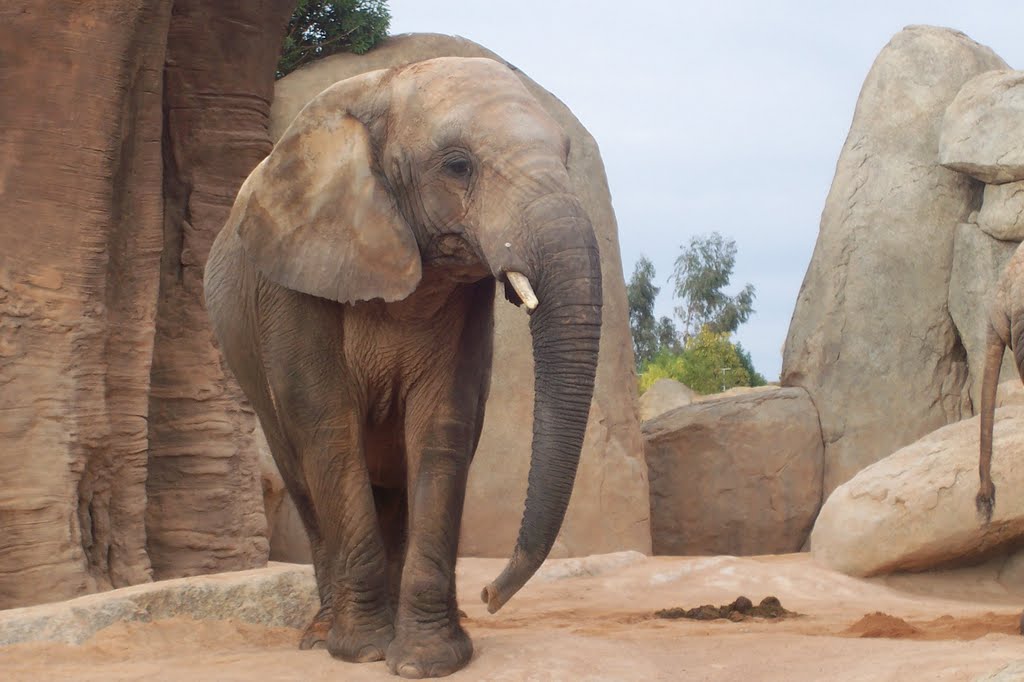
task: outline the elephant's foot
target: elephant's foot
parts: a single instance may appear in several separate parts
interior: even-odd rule
[[[336,621],[328,634],[327,643],[328,652],[334,657],[349,662],[368,662],[384,660],[387,651],[395,636],[391,618],[385,615],[377,618],[361,618],[359,624]]]
[[[399,628],[399,633],[388,649],[386,660],[389,670],[393,673],[406,678],[442,677],[453,673],[466,666],[472,656],[473,648],[470,639],[458,622],[435,629],[429,629],[423,626],[416,628]]]
[[[302,650],[319,649],[325,648],[326,646],[333,619],[333,612],[330,606],[322,606],[311,622],[306,628],[300,640],[299,647]]]

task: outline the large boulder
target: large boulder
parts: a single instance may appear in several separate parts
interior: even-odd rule
[[[570,175],[592,221],[601,250],[604,302],[600,357],[591,412],[574,493],[553,556],[578,555],[628,549],[650,552],[648,488],[636,410],[636,384],[628,320],[628,311],[615,218],[597,143],[563,103],[517,70],[524,83],[567,132],[571,140]],[[515,544],[525,499],[533,419],[533,357],[527,315],[507,303],[499,291],[495,314],[495,363],[483,433],[470,473],[460,549],[467,556],[506,556]],[[368,71],[444,56],[485,57],[503,61],[499,56],[470,41],[453,36],[409,34],[390,38],[365,55],[339,54],[318,61],[278,81],[271,111],[271,135],[276,140],[302,107],[319,92],[335,82]]]
[[[977,220],[978,224],[981,229],[996,239],[1018,242],[1024,241],[1024,181],[985,185],[982,204]]]
[[[762,387],[709,397],[646,422],[642,428],[650,479],[653,553],[677,555],[716,554],[744,555],[795,552],[803,546],[821,503],[823,445],[816,411],[806,391],[799,388]]]
[[[974,223],[961,223],[956,230],[948,296],[948,309],[967,356],[970,378],[967,389],[974,413],[979,409],[985,359],[989,308],[993,300],[993,292],[1006,264],[1018,247],[1017,243],[998,240],[985,233]],[[1018,377],[1011,351],[1006,349],[1000,376],[1004,381]]]
[[[831,568],[855,576],[868,576],[901,571],[918,571],[949,564],[978,562],[1001,548],[1017,547],[1024,537],[1024,460],[1018,454],[1024,450],[1024,406],[1010,406],[997,409],[994,433],[992,474],[996,489],[996,505],[991,523],[985,525],[977,514],[974,501],[978,486],[979,417],[945,426],[868,467],[833,492],[822,507],[811,535],[811,550],[815,559]]]
[[[946,110],[939,141],[939,158],[941,163],[948,168],[967,174],[986,183],[997,184],[1024,180],[1024,71],[1010,70],[1000,64],[966,82]]]
[[[913,25],[896,35],[878,56],[865,81],[822,216],[818,240],[796,304],[784,352],[781,384],[806,388],[818,410],[825,444],[825,494],[866,466],[920,436],[963,416],[963,389],[968,376],[966,356],[946,307],[955,229],[978,204],[981,187],[976,181],[938,165],[936,152],[943,113],[967,79],[1006,65],[988,48],[953,30]]]
[[[1018,377],[1011,380],[1003,381],[999,384],[997,390],[996,407],[1013,406],[1024,406],[1024,385]]]
[[[658,380],[646,391],[639,398],[639,417],[641,422],[645,422],[673,409],[691,404],[695,400],[699,398],[699,394],[680,382],[667,378]]]

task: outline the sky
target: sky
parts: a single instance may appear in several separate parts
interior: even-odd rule
[[[852,118],[858,93],[873,61],[892,36],[909,24],[926,24],[957,29],[997,52],[1011,67],[1024,69],[1024,4],[1016,0],[990,1],[904,0],[845,2],[782,0],[743,1],[661,0],[634,3],[588,0],[389,0],[392,33],[433,32],[464,36],[496,52],[565,102],[598,142],[608,177],[627,282],[641,254],[653,261],[660,290],[655,314],[673,315],[670,276],[676,256],[691,237],[716,231],[737,243],[738,253],[729,294],[750,282],[756,288],[755,314],[734,335],[751,354],[755,367],[770,381],[778,379],[784,344],[796,299],[817,238],[820,216]]]

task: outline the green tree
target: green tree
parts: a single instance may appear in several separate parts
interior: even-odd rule
[[[728,332],[717,332],[706,326],[688,339],[681,353],[662,351],[645,364],[639,376],[639,389],[642,394],[657,380],[663,378],[675,379],[701,394],[717,393],[723,390],[738,386],[763,385],[763,378],[759,374],[762,384],[754,384],[755,379],[742,355],[742,349],[732,342]]]
[[[659,319],[655,329],[655,333],[658,352],[666,352],[674,354],[679,354],[682,350],[682,345],[679,339],[679,335],[674,322],[669,317],[663,316]]]
[[[654,302],[661,288],[654,285],[655,269],[650,260],[642,255],[637,262],[627,288],[630,327],[636,364],[638,370],[647,362],[654,358],[663,348],[677,353],[681,350],[676,329],[672,320],[668,317],[654,318]]]
[[[348,51],[358,54],[364,53],[386,37],[391,17],[385,0],[299,0],[288,24],[275,77],[279,78],[316,59],[341,51]]]
[[[684,360],[681,354],[666,352],[661,352],[646,362],[638,373],[638,390],[641,395],[647,391],[659,379],[667,378],[680,381],[685,374]]]
[[[682,325],[683,340],[689,339],[706,326],[715,332],[733,332],[754,313],[753,302],[756,294],[753,285],[747,283],[735,297],[725,294],[723,290],[729,285],[735,263],[737,248],[734,240],[724,238],[716,231],[709,235],[693,237],[676,260],[673,274],[671,278],[675,285],[674,296],[681,303],[674,310]]]

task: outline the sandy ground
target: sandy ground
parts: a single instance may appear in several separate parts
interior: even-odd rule
[[[992,566],[960,571],[870,580],[853,579],[818,567],[807,554],[766,557],[647,558],[632,553],[552,562],[501,612],[491,615],[473,597],[502,567],[501,560],[461,560],[458,585],[476,653],[468,668],[453,676],[452,680],[867,680],[977,680],[1001,670],[1000,680],[1024,679],[1024,640],[1019,633],[1019,619],[1024,600],[1024,584],[1008,581]],[[0,647],[0,680],[392,680],[383,663],[345,664],[320,651],[297,651],[298,630],[264,627],[235,620],[201,621],[178,617],[147,623],[115,623],[80,645],[32,642]],[[654,618],[653,611],[667,607],[730,603],[741,594],[756,603],[770,594],[801,616],[779,621],[753,620],[700,622]]]

